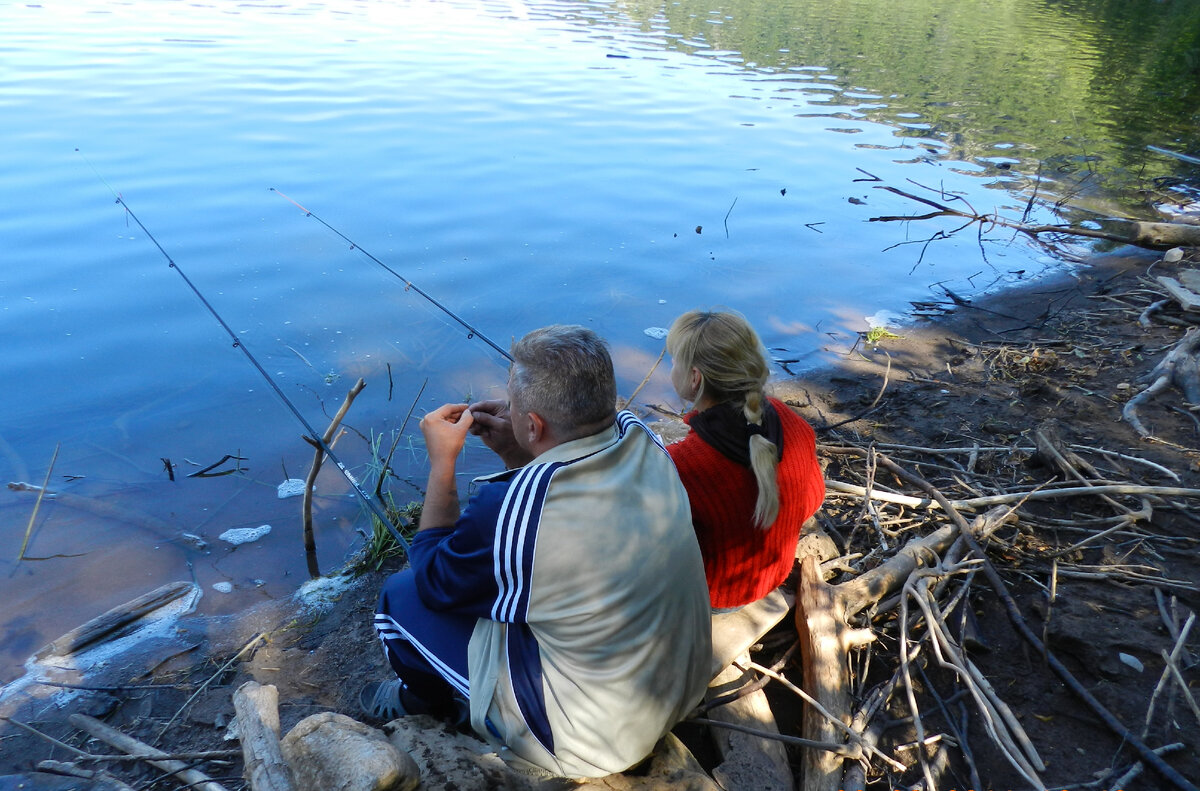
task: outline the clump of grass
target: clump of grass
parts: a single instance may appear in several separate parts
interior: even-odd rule
[[[872,326],[865,334],[865,340],[872,345],[877,345],[881,340],[888,339],[898,339],[903,337],[892,332],[885,327],[881,326]]]
[[[378,570],[386,562],[392,559],[404,559],[406,554],[405,548],[398,542],[390,530],[376,517],[372,515],[372,532],[365,544],[361,561],[357,566],[361,569]],[[422,507],[421,502],[411,501],[402,506],[397,505],[389,492],[385,494],[382,503],[386,514],[392,523],[406,540],[410,541],[415,534]]]
[[[370,457],[365,466],[367,479],[375,478],[376,484],[374,493],[392,526],[409,542],[415,534],[422,504],[418,500],[399,505],[387,484],[392,479],[398,480],[390,468],[390,461],[402,436],[401,431],[393,430],[386,443],[384,434],[373,434],[368,441]],[[404,560],[406,553],[405,547],[394,536],[392,530],[370,511],[365,510],[371,522],[371,531],[354,565],[356,571],[378,570],[384,563],[394,559]]]

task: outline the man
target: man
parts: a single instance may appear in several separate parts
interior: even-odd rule
[[[375,625],[398,681],[367,685],[363,707],[382,719],[419,711],[451,713],[456,695],[469,699],[470,725],[507,759],[569,777],[596,777],[625,770],[646,756],[657,741],[702,698],[711,672],[711,621],[703,564],[691,524],[689,502],[667,453],[650,431],[629,412],[615,413],[616,387],[608,348],[598,336],[583,327],[555,325],[531,332],[513,345],[507,403],[496,401],[442,406],[421,420],[431,466],[425,501],[408,569],[390,577],[381,595]],[[454,465],[469,430],[479,435],[510,469],[486,478],[460,514]]]

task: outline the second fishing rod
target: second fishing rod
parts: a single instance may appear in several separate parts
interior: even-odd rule
[[[251,352],[199,289],[132,210],[120,194],[115,193],[116,201],[166,259],[169,267],[177,273],[232,340],[234,347],[240,349],[246,358],[274,391],[277,396],[304,428],[310,441],[338,468],[363,503],[407,552],[409,543],[397,528],[377,499],[370,496],[362,488],[347,467],[340,461],[322,435],[317,432]]]
[[[406,290],[414,291],[467,330],[467,338],[478,337],[511,363],[513,359],[509,352],[497,344],[486,335],[400,273],[372,254],[341,231],[306,207],[276,188],[271,186],[271,191],[288,201],[350,245],[351,250],[358,250],[370,260],[404,283]]]

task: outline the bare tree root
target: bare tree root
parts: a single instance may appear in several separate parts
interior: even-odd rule
[[[1196,348],[1200,343],[1200,328],[1193,327],[1188,329],[1184,336],[1145,378],[1151,381],[1149,385],[1126,403],[1122,411],[1122,416],[1144,439],[1153,436],[1153,432],[1142,423],[1137,414],[1137,408],[1155,395],[1173,385],[1183,392],[1186,402],[1200,405],[1200,362],[1195,355]]]

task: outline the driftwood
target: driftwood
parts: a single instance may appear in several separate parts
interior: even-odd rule
[[[1177,247],[1200,247],[1200,226],[1190,224],[1141,221],[1123,218],[1111,219],[1104,222],[1105,228],[1093,228],[1067,225],[1045,224],[1031,224],[1007,219],[995,214],[983,214],[976,211],[958,197],[938,193],[946,200],[959,200],[967,209],[959,209],[942,202],[919,196],[892,186],[878,185],[874,188],[884,190],[930,207],[933,211],[919,215],[890,215],[871,217],[871,222],[906,222],[946,217],[965,219],[970,224],[978,223],[982,226],[997,226],[1007,228],[1034,238],[1047,234],[1067,235],[1106,240],[1152,249],[1163,249]]]
[[[136,791],[133,787],[108,773],[102,770],[91,770],[80,767],[73,763],[51,760],[42,760],[37,765],[37,769],[42,772],[80,778],[90,780],[89,788],[101,791]]]
[[[197,594],[197,586],[190,582],[177,582],[168,584],[108,611],[54,640],[35,654],[35,659],[39,660],[76,653],[102,640],[111,638],[119,631],[130,626],[148,614],[186,595]]]
[[[1186,401],[1192,404],[1200,404],[1200,362],[1196,355],[1196,349],[1200,344],[1200,328],[1192,327],[1167,355],[1158,363],[1146,377],[1150,384],[1125,404],[1122,411],[1123,418],[1143,437],[1149,437],[1153,434],[1140,420],[1137,414],[1138,407],[1155,395],[1173,385],[1183,392]]]
[[[995,593],[999,596],[1010,622],[1019,635],[1034,648],[1073,693],[1089,706],[1104,724],[1125,742],[1136,750],[1143,761],[1157,771],[1163,778],[1184,791],[1197,791],[1196,787],[1169,765],[1141,739],[1127,728],[1092,695],[1054,655],[1026,623],[1002,578],[988,559],[963,518],[938,490],[918,476],[913,475],[885,457],[879,457],[880,462],[901,478],[921,488],[940,503],[961,531],[962,535],[974,554],[982,561],[982,568]]]
[[[119,506],[97,499],[64,492],[58,492],[25,482],[9,482],[7,486],[10,491],[37,493],[40,500],[43,496],[47,502],[57,503],[65,507],[140,527],[150,532],[162,540],[175,541],[202,550],[208,545],[197,536],[184,532],[162,519],[124,506]]]
[[[142,757],[151,765],[175,776],[184,784],[202,791],[227,791],[224,786],[214,781],[202,772],[189,768],[187,763],[167,758],[166,753],[125,734],[89,716],[82,714],[73,714],[69,719],[71,724],[98,739],[131,755]]]
[[[822,742],[839,741],[843,731],[852,724],[848,670],[850,651],[875,639],[870,630],[852,627],[851,621],[858,613],[879,602],[901,587],[917,569],[932,562],[954,542],[958,528],[946,526],[920,539],[913,539],[888,561],[872,570],[839,585],[830,585],[823,580],[815,558],[811,556],[803,560],[797,594],[796,625],[800,636],[803,661],[804,688],[831,716],[822,715],[815,706],[806,707],[802,732],[804,738]],[[802,761],[803,791],[824,791],[840,786],[845,758],[829,751],[805,750]],[[984,534],[993,530],[1007,519],[1009,513],[997,511],[977,519],[971,529]]]
[[[239,738],[242,746],[244,765],[244,775],[253,791],[292,791],[294,787],[289,768],[282,755],[280,747],[280,725],[278,709],[278,691],[274,685],[262,685],[254,681],[248,681],[240,686],[232,696],[237,716]]]
[[[1195,291],[1197,285],[1192,277],[1187,278],[1186,282],[1181,282],[1172,277],[1160,276],[1155,279],[1180,306],[1184,311],[1194,311],[1200,308],[1200,294]],[[1142,326],[1149,326],[1148,322],[1144,322]]]
[[[723,761],[711,771],[713,778],[726,790],[755,788],[759,791],[792,791],[794,783],[786,749],[782,742],[768,735],[750,734],[734,729],[723,731],[715,730],[713,736]],[[710,714],[711,719],[728,724],[743,725],[752,724],[756,731],[777,735],[779,731],[765,694],[761,688],[747,690],[754,683],[751,673],[744,669],[749,665],[748,653],[716,677],[709,689],[709,695],[734,695],[734,700],[713,708]]]

